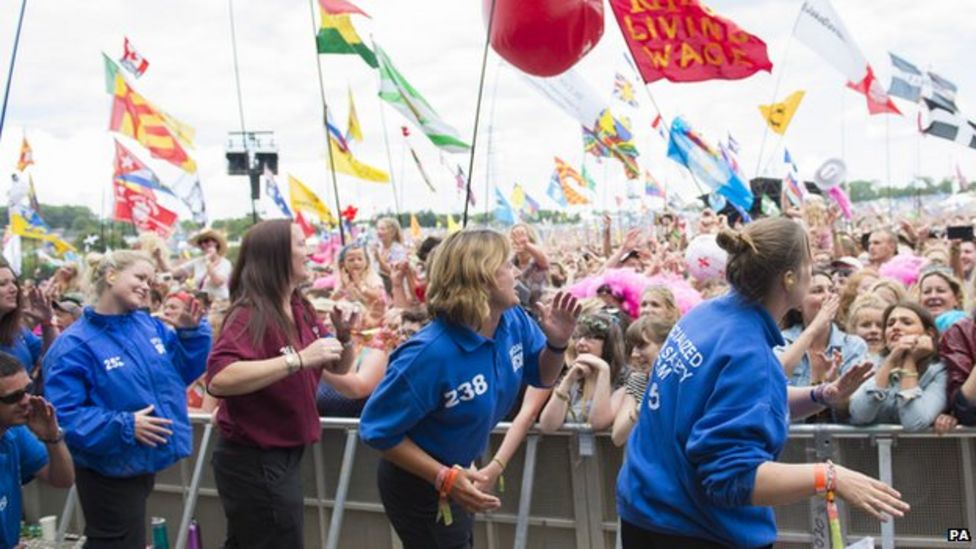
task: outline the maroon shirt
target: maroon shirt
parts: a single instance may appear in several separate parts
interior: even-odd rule
[[[235,443],[262,448],[288,448],[306,445],[319,440],[320,426],[315,400],[316,390],[321,373],[321,368],[308,368],[288,376],[254,393],[224,398],[217,415],[218,427],[222,436]],[[208,359],[206,378],[208,383],[223,369],[234,362],[262,360],[282,356],[288,341],[284,334],[269,324],[258,346],[254,346],[247,324],[252,312],[250,308],[242,307],[235,309],[227,319]],[[296,296],[290,302],[298,333],[297,351],[303,349],[325,333],[312,311]]]

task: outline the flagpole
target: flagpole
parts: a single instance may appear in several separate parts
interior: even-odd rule
[[[344,227],[342,221],[341,214],[342,210],[340,201],[331,143],[331,139],[328,128],[328,107],[324,90],[321,58],[316,46],[316,54],[315,54],[318,77],[318,83],[323,110],[323,120],[322,127],[325,132],[326,142],[326,146],[334,194],[334,199],[336,210],[336,221],[339,228],[341,245],[345,246],[346,242]],[[315,15],[314,6],[315,0],[309,0],[310,12],[310,20],[312,24],[312,31],[313,43],[316,39]]]
[[[661,110],[649,88],[646,82],[643,81],[643,77],[641,77],[642,84],[640,87],[644,90],[656,111],[661,118],[661,121],[670,139],[670,123]],[[706,194],[696,176],[687,166],[685,166],[690,174],[695,185],[701,194]],[[625,40],[627,44],[627,50],[630,54],[635,66],[639,65],[636,60],[636,57],[631,47],[629,42]]]
[[[780,69],[778,72],[772,95],[769,103],[775,103],[786,66],[786,61],[792,46],[794,35],[802,13],[802,6],[798,12],[791,31],[782,57],[778,65]],[[769,124],[767,121],[765,124],[757,161],[755,177],[759,177],[761,164],[765,146],[769,131]],[[786,129],[784,127],[784,135],[780,138],[785,137]]]
[[[383,128],[384,141],[389,168],[390,170],[391,186],[393,193],[394,205],[397,217],[398,221],[401,215],[400,204],[397,193],[397,188],[395,180],[390,147],[388,139],[388,131],[386,126],[383,103],[377,96],[381,120],[381,124]]]
[[[893,209],[892,188],[891,173],[890,150],[890,117],[885,114],[885,147],[886,169],[886,183],[888,187],[888,198],[889,222],[893,222]]]
[[[464,196],[464,204],[462,228],[466,227],[468,220],[469,201],[468,198],[471,192],[471,185],[473,174],[473,169],[476,150],[476,144],[482,99],[483,95],[486,70],[486,66],[495,11],[496,0],[492,0],[489,16],[482,61],[478,95],[476,104],[476,108],[469,163],[468,178],[466,184],[466,192]]]
[[[2,138],[3,129],[11,85],[18,48],[26,6],[26,0],[22,0],[15,37],[5,89],[3,103],[0,109],[0,138]]]

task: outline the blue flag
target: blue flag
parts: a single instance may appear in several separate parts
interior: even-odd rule
[[[563,191],[558,175],[558,171],[554,171],[549,183],[549,185],[546,192],[547,196],[559,205],[563,207],[568,207],[568,202]]]
[[[746,210],[750,209],[755,197],[749,188],[716,150],[707,144],[680,116],[672,121],[668,151],[668,157],[689,169],[697,179],[724,196],[730,201]]]
[[[287,203],[281,194],[279,188],[274,180],[272,172],[266,166],[262,177],[265,183],[265,191],[267,196],[269,196],[285,217],[292,218],[294,217]]]
[[[495,219],[504,224],[511,225],[515,223],[517,217],[515,212],[511,205],[498,188],[496,186],[495,191],[496,206],[494,212]]]

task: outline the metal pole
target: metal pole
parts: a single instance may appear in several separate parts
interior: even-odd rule
[[[326,498],[325,489],[324,461],[321,437],[318,442],[313,445],[314,472],[315,476],[319,534],[319,542],[321,547],[325,547],[327,538],[325,512],[326,514],[326,506],[325,502]]]
[[[329,530],[325,549],[334,549],[338,547],[345,505],[348,492],[358,438],[357,430],[349,430],[347,434],[343,457]]]
[[[8,74],[4,95],[3,103],[0,109],[0,138],[2,138],[2,134],[11,86],[14,69],[18,48],[26,6],[26,0],[22,0],[22,3],[19,16],[18,21]]]
[[[204,464],[206,460],[206,456],[213,430],[213,423],[209,422],[204,425],[204,430],[199,448],[188,494],[181,519],[180,527],[177,531],[176,549],[186,549],[188,530],[191,521],[197,500]]]
[[[466,192],[464,196],[464,205],[462,227],[466,227],[468,220],[469,203],[468,196],[470,196],[477,137],[480,117],[480,110],[484,88],[484,82],[486,71],[486,65],[494,19],[496,0],[492,0],[483,54],[479,86],[479,90],[476,105],[476,110],[469,163],[468,177],[466,184]]]
[[[321,100],[323,108],[323,130],[325,131],[327,155],[329,159],[329,164],[334,194],[334,199],[336,210],[337,223],[339,227],[341,244],[345,247],[346,241],[344,227],[342,223],[341,214],[342,211],[336,177],[334,159],[332,153],[332,140],[329,135],[328,124],[328,108],[324,88],[320,55],[316,48],[316,64],[318,75],[318,82]],[[309,0],[310,12],[310,18],[312,25],[313,35],[313,40],[316,39],[315,16],[314,6],[316,0]]]
[[[527,542],[529,515],[531,510],[532,492],[534,485],[534,475],[537,458],[537,451],[539,440],[539,435],[529,435],[526,442],[525,456],[516,525],[513,549],[525,549]]]
[[[63,542],[68,525],[75,512],[78,502],[77,490],[76,485],[72,485],[66,498],[56,536],[56,542],[60,543]]]
[[[892,458],[892,449],[893,439],[885,437],[880,437],[877,439],[878,451],[879,473],[879,480],[889,486],[893,485]],[[894,523],[893,517],[889,517],[889,520],[881,523],[881,545],[882,549],[894,549],[895,545],[894,540],[895,536]]]

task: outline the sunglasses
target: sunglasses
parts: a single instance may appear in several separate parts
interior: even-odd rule
[[[0,396],[0,403],[8,405],[13,405],[18,403],[23,400],[24,396],[32,393],[35,384],[31,382],[22,389],[9,394]]]

